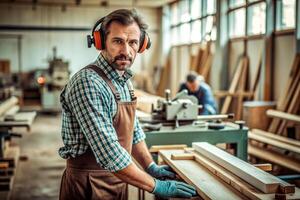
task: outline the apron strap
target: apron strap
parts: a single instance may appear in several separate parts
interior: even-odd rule
[[[108,85],[113,93],[115,97],[118,102],[121,100],[120,94],[116,89],[114,85],[112,84],[111,80],[109,80],[105,73],[98,67],[95,65],[89,65],[85,67],[87,69],[91,69],[95,71],[99,76],[103,78],[103,79]]]
[[[132,86],[128,81],[127,84],[131,98],[132,101],[136,100],[137,98],[135,95],[134,90]]]

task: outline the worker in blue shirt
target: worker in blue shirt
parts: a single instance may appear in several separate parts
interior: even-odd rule
[[[196,72],[192,71],[186,76],[186,82],[181,84],[180,87],[179,92],[185,89],[188,90],[188,94],[191,95],[195,96],[198,100],[198,104],[203,106],[203,107],[199,112],[199,114],[204,115],[209,115],[216,114],[217,112],[217,108],[211,89],[209,85],[204,82],[203,77],[199,75]]]
[[[92,63],[75,74],[64,88],[60,96],[60,100],[62,107],[62,137],[63,145],[59,150],[60,156],[66,160],[66,168],[62,176],[59,200],[91,199],[108,200],[127,200],[126,182],[163,198],[178,197],[188,198],[197,194],[195,188],[185,183],[173,180],[163,180],[175,178],[175,174],[169,166],[155,164],[145,142],[145,135],[135,114],[136,100],[130,79],[133,75],[130,69],[137,54],[150,47],[150,39],[146,32],[147,26],[135,10],[120,9],[112,12],[97,22],[93,28],[92,35],[87,37],[89,47],[93,44],[100,52],[98,58]],[[142,169],[133,161],[133,157],[142,168]]]

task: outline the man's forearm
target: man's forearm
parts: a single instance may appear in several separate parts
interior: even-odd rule
[[[133,163],[132,162],[129,166],[119,171],[112,173],[115,175],[123,181],[130,184],[147,191],[150,192],[152,192],[155,186],[155,182],[153,178],[145,172],[140,169]]]
[[[138,143],[134,145],[133,144],[132,151],[132,155],[139,164],[145,169],[146,169],[153,160],[151,155],[149,151],[145,142],[146,141],[142,141]]]

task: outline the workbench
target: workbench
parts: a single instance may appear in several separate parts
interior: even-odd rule
[[[191,146],[193,142],[207,142],[213,144],[218,144],[223,143],[232,144],[235,149],[236,156],[241,159],[247,161],[248,132],[248,128],[244,127],[238,128],[234,126],[226,125],[224,129],[218,130],[213,130],[206,127],[200,127],[192,125],[183,125],[178,128],[170,127],[163,126],[159,131],[151,131],[145,132],[146,136],[146,141],[148,148],[154,145],[164,145],[181,144],[185,144]]]

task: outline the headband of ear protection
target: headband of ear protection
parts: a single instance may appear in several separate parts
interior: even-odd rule
[[[105,49],[105,33],[101,25],[102,21],[103,22],[105,18],[105,16],[97,21],[92,30],[92,34],[91,35],[87,35],[87,40],[88,48],[90,48],[94,43],[95,48],[99,50],[101,50]],[[139,48],[138,53],[142,53],[143,52],[151,47],[151,42],[150,38],[146,32],[145,31],[141,31],[140,44]],[[100,24],[100,27],[97,31],[96,29]]]

